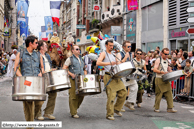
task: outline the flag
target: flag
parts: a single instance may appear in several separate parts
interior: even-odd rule
[[[50,8],[52,19],[53,22],[57,22],[57,23],[59,27],[60,10],[61,1],[50,1]]]
[[[52,17],[50,16],[46,16],[44,17],[45,25],[46,32],[53,32],[53,24]]]
[[[4,27],[6,27],[7,23],[6,17],[4,15]]]
[[[41,26],[41,32],[46,32],[46,27],[45,26]]]
[[[78,0],[80,4],[81,4],[81,0]]]
[[[25,21],[21,21],[20,24],[20,36],[24,37],[24,35],[27,39],[28,33],[28,18],[27,16]]]

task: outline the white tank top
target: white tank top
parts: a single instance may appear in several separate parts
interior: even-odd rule
[[[103,61],[104,62],[116,62],[116,58],[111,54],[109,54],[109,53],[105,51],[105,57]],[[104,66],[105,72],[109,72],[111,68],[111,65],[106,65],[108,66]],[[114,64],[114,66],[115,66],[115,65]]]
[[[167,72],[168,66],[168,60],[165,60],[161,57],[159,58],[160,60],[160,64],[159,65],[158,70],[162,71]],[[162,74],[156,73],[156,78],[163,78],[161,77],[165,74]],[[160,58],[161,58],[162,59],[160,59]]]

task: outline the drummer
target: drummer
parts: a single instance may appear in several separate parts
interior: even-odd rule
[[[27,48],[23,50],[17,54],[15,62],[14,70],[15,72],[17,68],[16,76],[37,76],[42,77],[42,73],[44,73],[44,67],[42,57],[39,53],[35,52],[34,49],[36,49],[38,45],[37,40],[38,39],[34,36],[28,36],[25,41],[26,47]],[[45,103],[42,101],[23,101],[23,105],[25,117],[26,121],[34,121],[34,117],[35,118],[39,120],[44,120],[44,118],[38,115],[38,111],[39,112],[41,108],[43,103]],[[18,69],[18,65],[20,61],[20,65],[21,73],[20,70]],[[20,59],[21,57],[21,61]]]
[[[146,66],[145,62],[142,58],[142,55],[143,53],[141,49],[137,49],[135,53],[136,56],[133,60],[134,66],[135,64],[136,71],[133,73],[137,74],[137,78],[139,79],[143,74],[145,74],[146,70]],[[138,85],[137,99],[136,101],[137,107],[141,108],[139,107],[141,107],[143,92],[144,94],[144,89],[142,81],[140,80],[141,81],[137,81]],[[145,71],[145,72],[141,72],[144,71]]]
[[[119,78],[111,78],[110,71],[112,67],[116,65],[116,59],[111,52],[113,49],[113,40],[110,40],[110,39],[105,42],[106,50],[106,51],[101,53],[100,56],[97,61],[97,65],[100,66],[104,66],[105,72],[104,79],[104,83],[106,87],[107,101],[107,108],[106,106],[107,111],[106,118],[110,120],[114,120],[114,113],[115,113],[120,116],[122,116],[121,112],[120,112],[122,108],[126,98],[126,93],[127,95],[126,89],[121,79]],[[114,106],[114,104],[115,98],[117,94],[117,100],[115,104]]]
[[[72,47],[72,51],[73,55],[71,57],[67,58],[67,59],[64,64],[63,69],[69,69],[68,73],[70,76],[71,88],[69,90],[69,104],[71,116],[74,118],[79,118],[79,116],[77,114],[77,110],[80,106],[84,98],[84,96],[82,96],[76,95],[76,91],[75,78],[76,76],[81,75],[87,74],[87,71],[85,70],[85,66],[81,56],[80,53],[80,49],[78,45],[73,45]]]
[[[37,48],[40,54],[43,58],[43,61],[45,72],[49,72],[50,71],[54,69],[51,69],[52,67],[52,62],[50,57],[49,54],[46,53],[48,49],[47,46],[46,42],[42,40],[38,41],[38,46]],[[56,99],[57,93],[58,92],[49,92],[48,95],[48,99],[46,107],[44,110],[44,114],[43,116],[52,120],[56,119],[55,118],[52,114],[53,114],[55,106]],[[42,112],[40,108],[39,116],[41,116],[41,112]]]
[[[155,86],[156,84],[155,91],[155,96],[156,94],[155,101],[155,106],[154,104],[155,110],[153,111],[157,112],[161,112],[159,111],[160,103],[161,99],[163,95],[164,95],[167,102],[167,112],[174,113],[178,111],[174,109],[173,108],[173,102],[172,91],[171,86],[169,81],[165,82],[162,80],[162,76],[167,73],[172,71],[170,67],[168,65],[168,61],[167,59],[169,54],[169,50],[168,48],[164,48],[161,53],[161,57],[156,60],[155,63],[154,70],[152,70],[156,73]]]
[[[135,110],[134,105],[136,102],[137,93],[138,89],[137,81],[135,80],[130,79],[130,80],[125,77],[122,78],[122,80],[126,83],[124,83],[126,87],[129,87],[127,88],[129,91],[128,98],[125,104],[125,106],[129,108],[131,110]],[[132,59],[132,55],[130,51],[131,51],[131,45],[130,41],[124,41],[122,46],[123,48],[123,50],[119,53],[117,55],[118,59],[117,60],[120,64],[122,60],[123,63],[124,62],[131,61]]]

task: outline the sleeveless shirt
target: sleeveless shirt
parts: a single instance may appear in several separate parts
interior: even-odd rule
[[[109,54],[109,53],[105,51],[105,57],[103,61],[104,62],[116,62],[116,58],[112,55],[114,54]],[[106,65],[108,66],[104,66],[105,72],[110,72],[111,66],[112,65]],[[113,66],[115,66],[114,64]]]
[[[168,65],[168,61],[163,59],[163,58],[160,59],[160,63],[158,69],[158,70],[162,71],[167,72]],[[156,73],[156,78],[163,78],[161,77],[165,74],[162,74]],[[163,66],[163,67],[162,68],[162,66]]]

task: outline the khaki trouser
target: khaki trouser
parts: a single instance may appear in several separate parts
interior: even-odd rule
[[[77,114],[77,110],[80,106],[84,98],[84,96],[80,96],[76,95],[75,90],[76,92],[75,81],[76,80],[71,79],[71,78],[70,76],[71,88],[69,90],[69,106],[71,115],[76,115]]]
[[[26,121],[34,121],[34,118],[38,116],[36,115],[38,115],[43,103],[45,102],[43,101],[23,101],[24,114],[25,116]],[[32,129],[34,128],[30,128],[28,129]]]
[[[184,88],[184,92],[189,93],[190,93],[191,79],[191,77],[185,77],[185,83]]]
[[[158,110],[160,106],[160,102],[163,95],[164,95],[167,102],[167,109],[172,109],[173,107],[173,99],[171,86],[169,82],[164,82],[163,83],[162,78],[156,78],[155,81],[156,86],[155,89],[155,104],[154,106],[156,110]]]
[[[110,117],[109,116],[113,117],[114,115],[114,110],[121,111],[122,108],[124,104],[126,98],[127,92],[125,87],[122,81],[120,80],[122,79],[113,79],[109,84],[109,86],[108,84],[106,89],[107,99],[107,103],[106,107],[107,111],[106,117]],[[110,75],[105,74],[104,79],[104,84],[106,85],[111,77]],[[114,105],[114,101],[117,94],[117,99],[115,104]]]
[[[57,92],[52,92],[54,93],[49,92],[48,95],[48,99],[46,107],[44,110],[45,113],[43,114],[51,114],[52,115],[54,111],[56,100]],[[42,115],[42,111],[41,108],[38,114],[40,117]]]
[[[144,93],[144,89],[142,81],[137,81],[138,85],[138,89],[136,101],[137,105],[139,103],[142,103],[142,98]],[[148,82],[147,79],[146,82]]]

